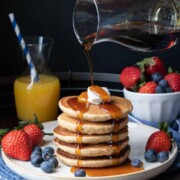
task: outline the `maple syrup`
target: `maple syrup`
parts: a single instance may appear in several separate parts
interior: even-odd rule
[[[95,86],[90,86],[90,90],[95,94],[101,98],[103,102],[104,103],[108,102],[110,98],[110,94],[109,94],[102,88],[98,86],[97,86],[93,85]]]
[[[118,121],[112,120],[112,128],[113,128],[112,132],[118,132],[119,131],[120,123],[122,122]]]
[[[82,120],[78,120],[77,124],[76,125],[76,129],[78,133],[81,133],[82,131],[82,127],[84,123]]]
[[[105,103],[98,105],[101,107],[99,108],[106,112],[110,114],[112,119],[118,119],[122,116],[122,112],[120,108],[117,106],[111,103]]]
[[[112,123],[113,133],[110,133],[111,137],[111,142],[107,145],[111,146],[112,150],[113,150],[113,154],[117,154],[120,152],[121,148],[120,144],[118,142],[119,137],[118,130],[119,132],[120,121],[114,121],[122,117],[122,112],[120,108],[113,104],[109,102],[110,98],[110,94],[108,93],[102,88],[98,86],[94,85],[93,70],[93,68],[91,58],[89,54],[90,47],[89,47],[87,43],[85,46],[84,44],[84,51],[88,64],[90,72],[90,78],[91,84],[90,89],[93,93],[101,98],[103,102],[99,106],[99,108],[105,112],[110,114],[112,119]],[[83,147],[82,140],[82,136],[84,136],[80,133],[82,132],[82,127],[84,123],[82,120],[83,118],[83,114],[87,112],[89,108],[88,95],[87,91],[83,92],[77,97],[70,98],[67,102],[70,107],[74,110],[75,110],[78,120],[79,119],[76,125],[77,135],[76,133],[77,145],[75,151],[77,158],[77,168],[72,167],[71,170],[73,172],[78,168],[82,166],[81,154],[81,150]],[[110,167],[112,168],[94,169],[88,169],[84,168],[89,176],[103,176],[102,172],[106,171],[107,169],[108,174],[106,175],[115,175],[114,173],[116,172],[117,166],[114,171],[114,167]],[[109,157],[112,161],[112,165],[118,164],[119,163],[119,159],[115,159],[110,156]],[[98,175],[97,173],[98,170]]]
[[[85,45],[84,46],[84,53],[86,57],[88,64],[90,73],[90,77],[91,85],[92,87],[94,85],[94,81],[93,70],[92,61],[89,53],[90,47],[91,46]]]
[[[67,102],[70,107],[75,110],[76,114],[79,119],[82,119],[83,118],[83,114],[89,109],[89,103],[87,102],[79,102],[77,97],[75,97],[68,99],[68,100]]]
[[[123,175],[131,173],[139,172],[144,170],[143,165],[139,168],[138,167],[134,167],[131,165],[131,161],[129,159],[125,161],[125,162],[120,165],[111,167],[103,168],[83,168],[86,172],[87,175],[93,177],[108,176]],[[72,167],[70,171],[73,173],[79,168],[77,167]]]

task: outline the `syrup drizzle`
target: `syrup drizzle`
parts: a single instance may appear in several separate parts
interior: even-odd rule
[[[109,104],[108,102],[110,98],[110,96],[105,90],[98,86],[95,86],[94,83],[93,70],[92,61],[89,52],[91,48],[90,44],[88,42],[85,44],[83,44],[84,49],[84,53],[86,57],[88,63],[90,74],[91,87],[90,88],[91,91],[98,96],[103,100],[103,105],[102,103],[99,107],[104,111],[110,114],[113,120],[114,119],[119,119],[122,115],[121,109],[116,106],[117,105]],[[77,137],[76,135],[77,141],[77,146],[75,150],[77,157],[77,166],[80,167],[82,166],[81,155],[81,150],[83,146],[82,143],[82,136],[81,132],[82,132],[83,121],[81,121],[83,118],[83,114],[88,111],[89,107],[87,91],[83,92],[77,97],[79,98],[70,98],[67,103],[68,103],[71,108],[75,110],[78,119],[79,119],[76,125],[77,133]],[[113,128],[113,132],[118,132],[119,129],[119,125],[113,121],[113,125],[112,123]],[[115,145],[111,145],[111,146],[113,149],[114,153],[116,153],[120,151],[120,146],[117,146],[117,144]],[[118,135],[116,134],[111,134],[112,140],[112,142],[117,142],[118,140]],[[112,159],[112,164],[117,164],[117,162],[113,162],[118,160]]]
[[[131,161],[129,159],[127,160],[122,164],[117,166],[104,168],[83,168],[86,172],[88,176],[94,177],[94,176],[98,177],[103,176],[110,176],[123,175],[131,173],[139,172],[144,170],[143,165],[139,168],[138,167],[134,167],[131,165]],[[77,167],[72,167],[71,170],[72,174],[73,173],[79,168]]]
[[[70,107],[75,110],[76,114],[78,118],[78,119],[82,119],[83,118],[83,114],[89,109],[89,103],[87,102],[79,102],[77,97],[72,98],[68,99],[68,100],[67,102]]]
[[[92,61],[89,53],[90,47],[88,45],[84,45],[84,53],[86,57],[88,63],[90,74],[90,78],[91,84],[93,87],[94,83],[93,70]]]
[[[102,110],[110,114],[112,119],[118,119],[122,116],[122,112],[120,108],[117,106],[111,103],[103,103],[105,104],[101,104],[99,105]]]
[[[110,114],[112,119],[118,119],[122,116],[122,112],[120,108],[114,104],[110,103],[106,103],[109,101],[110,97],[110,95],[104,90],[101,87],[97,86],[92,86],[89,88],[103,100],[103,103],[99,105],[100,109],[101,109],[106,112]],[[88,98],[87,91],[83,92],[77,97],[79,98],[70,98],[67,103],[68,103],[71,108],[75,110],[78,118],[81,119],[83,118],[83,114],[87,111],[88,111],[89,107],[89,103],[87,101]]]
[[[81,120],[78,120],[77,124],[76,125],[76,129],[78,133],[81,133],[82,131],[82,127],[84,124],[85,123]]]
[[[104,103],[109,101],[110,97],[110,95],[102,88],[96,85],[97,86],[90,86],[90,89],[91,91],[102,99]]]
[[[118,121],[112,120],[112,128],[114,129],[111,131],[117,133],[119,131],[120,125],[120,121]]]

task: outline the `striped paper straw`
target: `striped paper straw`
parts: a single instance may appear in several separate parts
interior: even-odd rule
[[[36,70],[31,58],[27,45],[26,45],[24,40],[22,36],[18,25],[16,21],[13,13],[9,14],[9,16],[10,20],[15,32],[18,39],[18,41],[21,46],[23,50],[23,52],[26,58],[28,65],[30,69],[31,83],[29,87],[32,86],[33,82],[35,82],[39,81],[39,78]]]

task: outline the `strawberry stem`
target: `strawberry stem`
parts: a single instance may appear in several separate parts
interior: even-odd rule
[[[166,122],[160,122],[159,125],[159,129],[164,131],[167,132],[168,128],[168,123]]]

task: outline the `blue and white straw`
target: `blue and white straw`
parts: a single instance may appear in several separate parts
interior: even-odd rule
[[[23,52],[26,58],[28,65],[30,69],[31,82],[29,86],[30,87],[34,84],[32,83],[39,81],[39,78],[36,70],[31,58],[27,45],[26,45],[24,40],[22,36],[18,25],[16,21],[13,13],[9,14],[9,17],[15,32],[18,39],[18,41],[21,46],[23,50]]]

